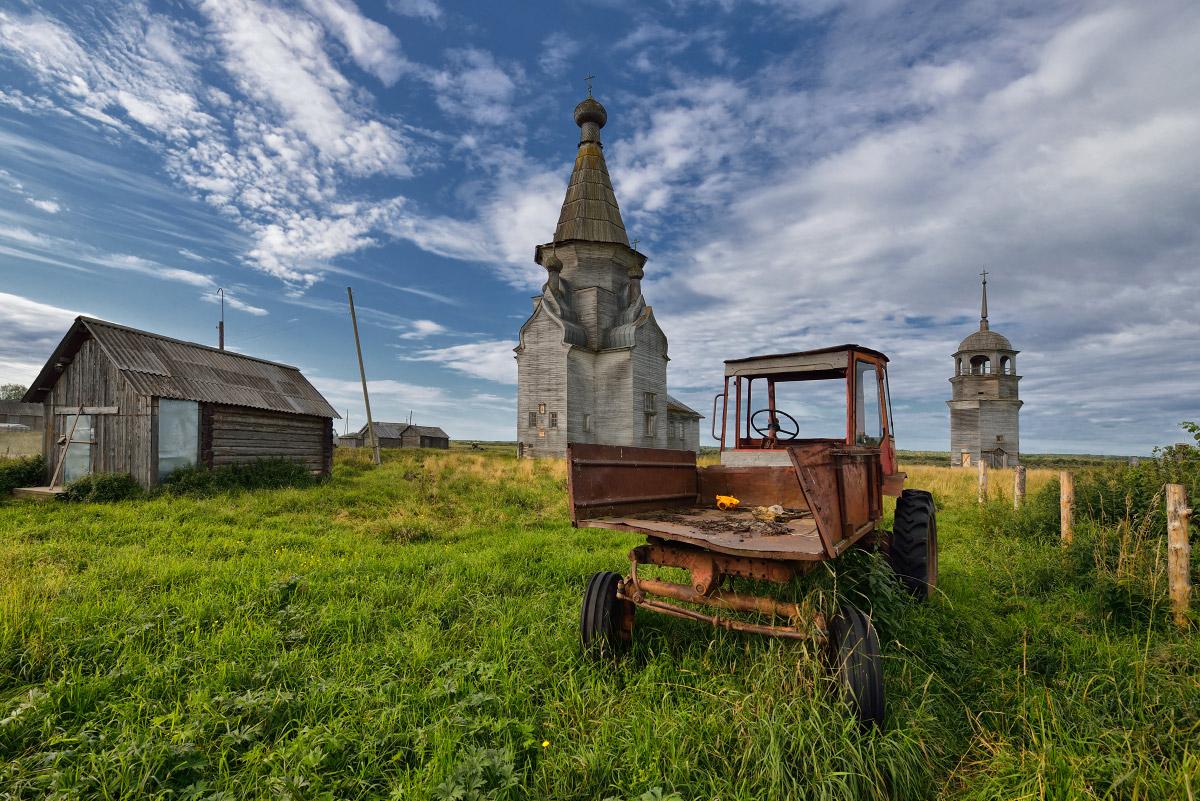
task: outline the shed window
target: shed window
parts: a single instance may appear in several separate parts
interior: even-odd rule
[[[71,437],[66,446],[66,452],[63,458],[62,482],[66,484],[91,473],[92,457],[92,446],[94,442],[94,433],[91,415],[78,415],[77,421],[75,415],[61,417],[64,422],[62,430]]]
[[[192,466],[197,463],[199,439],[198,430],[198,403],[193,401],[161,399],[159,403],[158,426],[158,477],[161,479],[178,468]]]

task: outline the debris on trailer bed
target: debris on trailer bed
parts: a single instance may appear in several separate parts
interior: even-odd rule
[[[808,510],[796,509],[785,509],[783,514],[770,521],[758,519],[751,510],[722,512],[715,516],[691,514],[686,515],[667,512],[657,512],[629,517],[630,522],[636,520],[683,524],[691,527],[698,531],[713,534],[747,534],[757,537],[807,535],[807,530],[799,530],[788,525],[789,521],[811,518],[811,514]]]

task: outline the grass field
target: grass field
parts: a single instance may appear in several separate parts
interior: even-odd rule
[[[1003,499],[979,510],[970,472],[911,467],[909,485],[933,489],[940,505],[941,595],[924,607],[900,602],[875,560],[864,555],[845,570],[877,588],[874,616],[884,642],[889,713],[884,731],[862,735],[806,645],[717,632],[709,627],[639,613],[634,653],[620,664],[595,664],[578,653],[580,593],[592,571],[623,568],[636,536],[568,526],[562,464],[518,462],[508,453],[390,452],[379,470],[341,454],[332,480],[315,488],[87,505],[0,503],[0,798],[593,799],[922,799],[1187,799],[1200,788],[1200,636],[1175,633],[1161,605],[1157,545],[1137,542],[1137,532],[1106,532],[1085,526],[1066,552]],[[1097,549],[1114,533],[1148,575],[1124,583],[1098,574]],[[793,591],[834,587],[826,574]],[[1031,497],[1050,473],[1030,471]],[[1005,471],[992,471],[993,487],[1011,486]]]

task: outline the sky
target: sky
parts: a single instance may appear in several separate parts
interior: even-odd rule
[[[952,352],[978,324],[979,271],[988,269],[990,323],[1020,350],[1022,451],[1142,454],[1183,438],[1177,423],[1200,412],[1200,4],[1191,1],[902,3],[889,0],[706,0],[455,3],[445,0],[0,1],[0,382],[29,383],[77,314],[86,314],[183,339],[216,344],[217,289],[224,288],[228,348],[298,366],[357,429],[364,421],[345,287],[354,287],[375,418],[441,425],[456,439],[515,439],[515,337],[545,279],[533,248],[551,239],[579,137],[571,115],[589,76],[609,115],[604,150],[627,229],[648,259],[644,292],[670,342],[670,392],[708,415],[725,359],[855,342],[889,353],[898,447],[947,450]]]

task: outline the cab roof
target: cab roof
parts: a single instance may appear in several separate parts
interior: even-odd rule
[[[868,356],[885,363],[889,361],[887,356],[879,351],[855,344],[846,344],[837,346],[805,351],[740,358],[725,361],[725,376],[755,375],[772,373],[821,372],[843,370],[847,367],[851,352]]]

